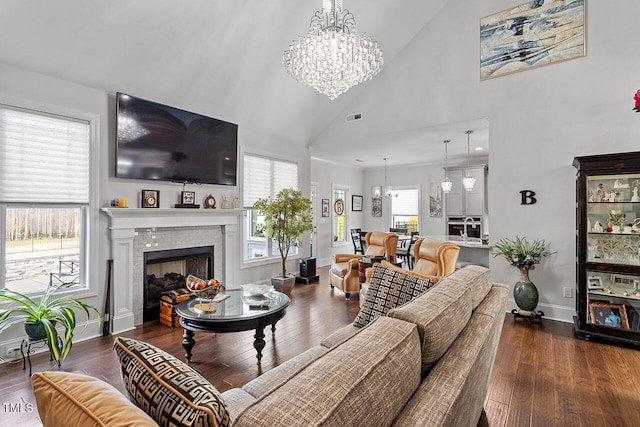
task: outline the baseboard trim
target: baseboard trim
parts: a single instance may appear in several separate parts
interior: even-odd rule
[[[551,304],[538,304],[536,311],[542,311],[544,314],[543,320],[544,319],[554,320],[569,323],[573,323],[573,316],[576,316],[575,308],[573,307],[560,306]],[[517,305],[513,299],[509,299],[507,303],[507,313],[514,309],[518,309]]]

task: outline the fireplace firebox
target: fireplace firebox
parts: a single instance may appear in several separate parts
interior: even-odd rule
[[[214,271],[214,246],[197,247],[145,252],[143,258],[144,265],[143,322],[159,320],[159,311],[160,297],[163,292],[186,287],[186,276],[193,275],[205,279],[211,278]]]

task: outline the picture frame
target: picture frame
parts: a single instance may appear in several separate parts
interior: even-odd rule
[[[194,205],[195,203],[195,192],[193,191],[182,191],[181,194],[181,203],[185,205]]]
[[[376,198],[372,198],[372,216],[375,217],[382,217],[382,200],[381,196]]]
[[[630,329],[625,304],[616,304],[600,301],[589,301],[589,322],[596,325],[624,329]]]
[[[613,274],[611,280],[613,285],[620,286],[626,288],[633,288],[634,286],[634,282],[638,280],[638,278],[634,276],[630,276],[618,274]]]
[[[363,196],[361,195],[352,195],[352,211],[356,211],[361,212],[363,209]]]
[[[493,14],[480,19],[480,80],[482,80],[526,70],[571,59],[585,56],[585,2],[579,5],[561,0],[551,0],[543,2],[528,2]]]
[[[321,216],[324,217],[329,217],[330,215],[329,207],[330,201],[329,199],[322,199],[321,202],[322,205],[321,210]]]
[[[341,199],[337,199],[334,203],[334,211],[337,216],[341,216],[343,215],[345,210],[344,201]]]
[[[442,188],[440,183],[432,182],[430,185],[429,210],[429,217],[443,217],[443,199]]]
[[[587,279],[587,288],[590,290],[604,290],[604,287],[601,278],[597,276],[589,276]]]
[[[159,208],[159,190],[141,190],[141,208]]]

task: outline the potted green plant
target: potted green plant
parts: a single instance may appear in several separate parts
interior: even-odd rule
[[[504,238],[495,244],[496,251],[495,256],[501,256],[507,260],[510,264],[518,268],[520,272],[520,280],[515,284],[513,294],[516,303],[521,310],[521,315],[530,317],[535,315],[535,309],[537,306],[539,298],[538,292],[536,287],[529,278],[529,271],[534,269],[537,264],[541,262],[544,257],[550,255],[547,244],[544,240],[536,240],[531,243],[524,238],[517,237],[514,239]]]
[[[276,240],[281,257],[281,275],[272,278],[272,283],[277,290],[289,293],[295,284],[295,276],[286,274],[286,261],[292,247],[296,247],[300,245],[299,237],[303,234],[312,230],[311,209],[311,201],[303,197],[301,192],[288,188],[280,191],[275,197],[258,199],[252,207],[265,215],[265,229],[267,237]]]
[[[101,322],[101,316],[96,308],[71,297],[56,294],[60,291],[74,285],[74,283],[62,283],[55,286],[49,286],[42,296],[33,298],[18,292],[7,289],[0,290],[0,299],[14,303],[6,309],[0,310],[0,333],[14,325],[23,323],[28,336],[32,339],[45,339],[53,359],[58,363],[62,363],[71,350],[74,331],[76,324],[76,315],[74,308],[81,310],[87,316],[83,330],[87,326],[90,318],[89,309],[97,312],[98,322]],[[65,335],[59,337],[56,326],[63,326]]]

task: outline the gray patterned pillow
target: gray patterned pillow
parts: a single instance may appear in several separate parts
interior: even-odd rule
[[[230,426],[230,417],[225,402],[215,387],[194,370],[173,356],[149,344],[129,338],[117,337],[114,343],[114,348],[121,364],[124,384],[133,402],[142,409],[160,425],[217,427]]]
[[[433,279],[424,279],[405,272],[401,269],[389,268],[377,263],[373,265],[373,271],[369,288],[366,295],[364,303],[353,324],[358,327],[363,327],[379,316],[384,316],[393,308],[403,305],[424,293],[435,285],[437,281]]]

